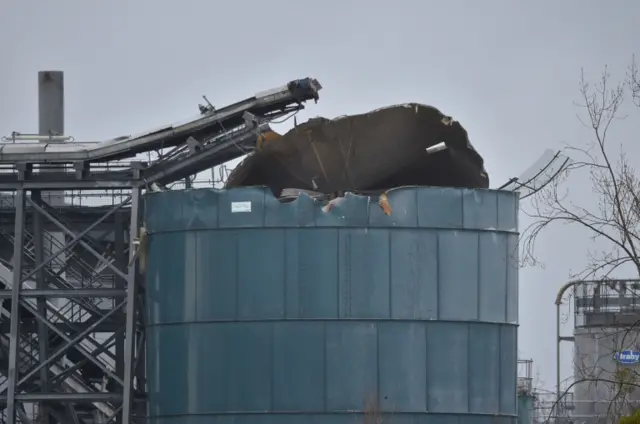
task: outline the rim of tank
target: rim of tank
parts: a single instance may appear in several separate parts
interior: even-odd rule
[[[404,186],[373,193],[358,193],[346,192],[343,196],[331,198],[325,195],[301,190],[289,189],[282,198],[275,197],[269,188],[262,186],[227,188],[197,188],[149,193],[145,195],[145,227],[149,233],[184,230],[225,228],[306,227],[364,227],[452,229],[518,233],[519,192],[505,190],[457,188],[424,186]]]

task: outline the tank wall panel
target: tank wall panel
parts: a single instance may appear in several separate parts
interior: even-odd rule
[[[251,424],[255,423],[266,424],[298,424],[302,423],[317,424],[355,424],[366,423],[361,416],[351,413],[342,415],[334,414],[314,413],[305,415],[295,414],[280,415],[268,414],[259,415],[255,414],[238,414],[213,417],[206,415],[196,415],[180,417],[165,417],[153,419],[159,424]],[[396,424],[515,424],[517,419],[513,419],[509,417],[473,415],[461,417],[446,415],[436,415],[395,414],[382,418]]]
[[[364,402],[379,390],[381,410],[405,413],[516,414],[516,390],[511,371],[515,353],[516,330],[514,326],[456,322],[431,322],[409,323],[357,321],[341,322],[280,322],[262,322],[206,323],[153,327],[148,334],[149,340],[156,348],[149,354],[147,366],[154,376],[148,380],[152,416],[168,416],[182,414],[212,414],[230,411],[308,411],[339,412],[362,410]]]
[[[152,232],[163,232],[231,228],[352,227],[385,227],[464,229],[517,232],[518,200],[516,193],[490,190],[473,190],[446,188],[418,188],[408,187],[391,190],[387,194],[393,204],[402,205],[401,210],[387,216],[376,202],[365,196],[347,195],[344,202],[338,203],[328,214],[322,210],[322,206],[304,194],[294,202],[284,204],[272,196],[269,191],[261,188],[248,188],[228,190],[205,189],[172,191],[151,194],[146,197],[147,211],[146,221],[147,229]],[[251,211],[233,213],[230,206],[232,202],[251,202]],[[485,210],[485,205],[497,204],[493,212]]]
[[[505,233],[451,232],[426,229],[401,229],[390,232],[384,229],[322,229],[319,236],[304,229],[246,229],[240,232],[230,230],[162,233],[154,235],[149,250],[148,280],[150,325],[209,319],[364,318],[471,320],[517,323],[517,288],[507,283],[510,269],[518,264],[494,259],[509,256],[517,235]],[[256,260],[270,265],[256,267]],[[158,307],[171,304],[171,308]]]
[[[374,197],[348,196],[328,211],[305,195],[291,203],[282,204],[265,190],[249,188],[225,191],[201,190],[166,192],[146,197],[146,226],[150,234],[147,279],[149,413],[153,422],[261,423],[282,422],[359,422],[368,399],[379,393],[379,409],[394,414],[394,422],[420,422],[428,416],[430,423],[471,420],[475,423],[516,422],[517,304],[517,197],[514,193],[432,188],[403,188],[388,192],[392,213],[386,216]],[[231,203],[251,201],[251,211],[231,213]]]

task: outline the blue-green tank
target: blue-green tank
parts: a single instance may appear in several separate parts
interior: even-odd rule
[[[399,424],[516,424],[517,322],[518,315],[517,194],[511,192],[444,188],[407,187],[390,190],[383,196],[346,195],[326,205],[304,194],[285,204],[264,188],[204,189],[165,192],[147,195],[145,223],[149,236],[146,278],[148,403],[151,424],[330,424],[380,422]]]

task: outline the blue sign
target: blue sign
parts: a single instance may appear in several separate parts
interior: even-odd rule
[[[629,350],[625,350],[620,352],[616,352],[614,355],[614,359],[618,361],[618,362],[622,364],[629,365],[636,364],[640,362],[640,352],[636,351]]]

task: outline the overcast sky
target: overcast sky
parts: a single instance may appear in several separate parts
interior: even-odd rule
[[[419,0],[329,0],[322,2],[283,0],[262,1],[128,0],[93,1],[81,0],[33,1],[3,0],[0,4],[0,58],[0,133],[37,132],[37,74],[38,70],[65,70],[67,133],[79,140],[97,140],[144,130],[195,115],[203,93],[219,107],[300,77],[316,77],[324,86],[318,105],[310,105],[298,121],[317,115],[330,117],[362,112],[395,103],[414,102],[432,104],[461,122],[485,160],[493,187],[520,173],[547,148],[559,148],[563,142],[581,144],[591,136],[576,119],[580,68],[592,79],[608,64],[614,78],[622,78],[633,54],[640,54],[638,23],[640,4],[637,0],[598,1],[594,0],[552,1],[486,0],[449,1]],[[521,270],[520,357],[533,358],[542,383],[551,388],[555,380],[554,299],[558,286],[585,262],[584,233],[563,227],[544,237],[539,247],[546,267]],[[618,122],[614,134],[621,143],[630,142],[639,129],[637,122]],[[563,357],[564,376],[571,374],[570,346]]]

